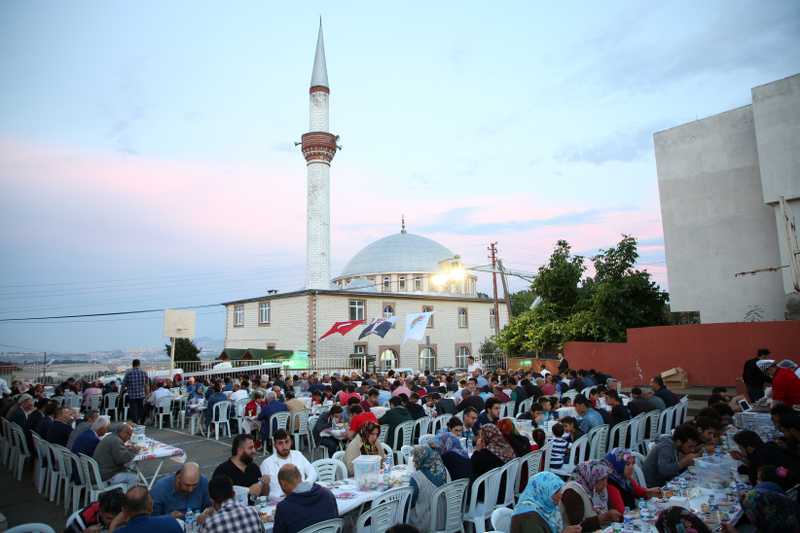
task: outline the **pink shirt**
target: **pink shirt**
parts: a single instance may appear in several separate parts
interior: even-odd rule
[[[403,385],[401,385],[394,390],[392,394],[394,396],[398,396],[401,394],[406,394],[409,398],[413,392]]]

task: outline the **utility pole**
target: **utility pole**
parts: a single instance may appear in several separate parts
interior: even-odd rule
[[[508,320],[510,321],[512,317],[512,311],[509,291],[508,290],[506,271],[503,264],[502,260],[498,259],[497,263],[499,268],[501,272],[501,277],[502,285],[504,293],[504,297],[507,310]]]
[[[493,288],[494,310],[495,334],[496,336],[499,332],[499,312],[498,299],[497,276],[497,259],[496,255],[497,251],[497,241],[490,243],[488,249],[490,253],[488,258],[491,260],[492,270]]]

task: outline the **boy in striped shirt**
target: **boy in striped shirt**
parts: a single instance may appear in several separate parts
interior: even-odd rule
[[[555,423],[551,429],[553,436],[550,442],[551,451],[550,454],[550,469],[560,469],[563,465],[566,456],[569,450],[570,443],[563,437],[564,433],[564,426],[560,423]]]

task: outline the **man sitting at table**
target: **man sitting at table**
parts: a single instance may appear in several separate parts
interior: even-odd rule
[[[663,436],[656,445],[651,449],[646,458],[643,467],[643,471],[648,487],[661,487],[692,465],[698,456],[697,451],[701,438],[696,428],[690,424],[682,424],[676,428],[671,436]]]
[[[96,410],[90,410],[85,413],[83,421],[77,424],[74,430],[70,434],[66,447],[72,449],[74,442],[81,434],[90,429],[92,425],[99,416],[99,412]]]
[[[379,420],[380,425],[389,425],[386,442],[390,447],[394,447],[394,440],[395,428],[402,423],[408,421],[412,421],[412,417],[408,411],[403,405],[403,401],[401,397],[397,396],[393,396],[389,402],[391,407]]]
[[[188,510],[198,512],[207,508],[211,503],[208,494],[208,479],[201,474],[199,465],[194,462],[187,462],[175,473],[166,476],[160,479],[153,485],[151,493],[153,501],[153,514],[158,515],[170,514],[174,517],[182,519]]]
[[[331,519],[338,518],[339,514],[336,498],[328,489],[312,482],[303,481],[300,472],[296,466],[291,464],[286,464],[279,469],[277,477],[286,498],[277,505],[274,517],[273,533],[296,533],[311,525]]]
[[[110,422],[110,416],[97,416],[89,430],[83,432],[75,441],[70,448],[72,452],[78,455],[82,453],[90,457],[93,457],[95,450],[101,439],[109,430]]]
[[[153,508],[153,502],[147,487],[139,485],[128,490],[123,503],[123,512],[116,516],[108,529],[117,533],[183,533],[183,529],[179,524],[176,519],[170,516],[151,516]]]
[[[592,428],[605,424],[602,415],[592,408],[589,399],[580,394],[574,398],[574,407],[580,417],[579,428],[583,434],[587,434]]]
[[[283,495],[283,491],[277,479],[277,474],[281,467],[287,464],[292,464],[296,466],[302,474],[304,482],[313,483],[318,477],[316,470],[308,461],[302,453],[291,449],[292,441],[291,437],[284,429],[280,429],[274,432],[274,451],[272,455],[264,460],[261,465],[261,473],[270,477],[270,485],[269,494],[274,497],[279,497]]]
[[[137,474],[128,470],[126,464],[132,461],[138,453],[138,448],[128,444],[133,432],[132,427],[126,423],[118,423],[111,426],[110,433],[101,440],[96,447],[93,457],[98,464],[102,480],[112,485],[119,483],[129,487],[137,483]]]
[[[608,418],[608,422],[611,427],[623,421],[630,420],[631,416],[629,411],[622,401],[617,391],[615,390],[609,390],[606,394],[606,402],[611,409]]]
[[[56,409],[53,422],[49,428],[46,437],[47,442],[66,447],[70,435],[73,430],[72,425],[74,417],[74,412],[71,408],[58,406]]]
[[[254,463],[256,452],[253,437],[247,434],[240,434],[233,438],[231,458],[218,466],[214,471],[211,479],[221,476],[225,476],[232,480],[233,485],[247,488],[251,497],[267,496],[269,494],[270,476],[262,476],[260,470]]]
[[[222,475],[213,477],[208,486],[210,496],[213,501],[213,507],[208,508],[198,519],[199,533],[263,533],[264,527],[259,512],[254,508],[236,502],[234,486],[230,478]]]

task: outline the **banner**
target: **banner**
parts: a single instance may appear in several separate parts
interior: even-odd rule
[[[397,319],[395,316],[385,319],[376,319],[369,324],[359,335],[359,340],[371,334],[377,335],[383,338],[386,334],[394,325]]]
[[[331,328],[327,331],[320,337],[320,341],[329,336],[335,333],[339,333],[343,336],[345,335],[359,325],[364,323],[364,320],[351,320],[349,321],[335,322]]]
[[[409,340],[417,340],[419,341],[424,339],[426,329],[433,312],[423,312],[421,313],[414,313],[406,315],[406,325],[404,337],[402,343],[404,343]]]

